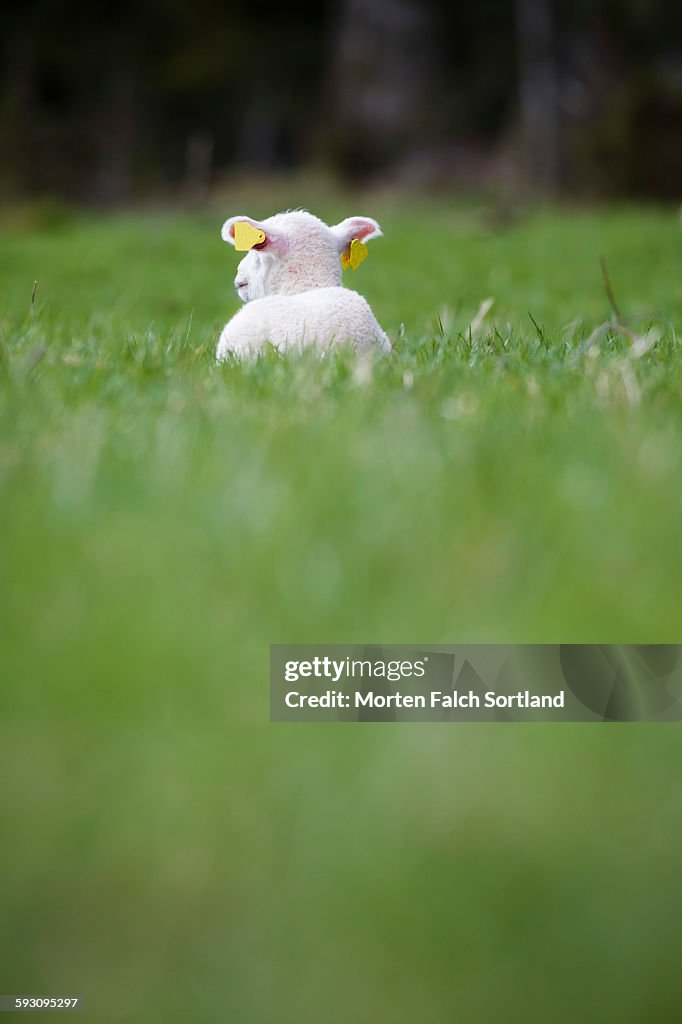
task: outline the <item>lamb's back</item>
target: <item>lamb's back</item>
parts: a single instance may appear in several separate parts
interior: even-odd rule
[[[388,351],[392,345],[376,320],[366,300],[358,293],[343,287],[330,287],[311,290],[293,295],[274,295],[248,302],[223,329],[216,355],[221,359],[230,351],[240,354],[256,351],[269,342],[282,351],[288,348],[299,348],[311,344],[324,348],[338,344],[350,343],[360,350],[376,346]]]

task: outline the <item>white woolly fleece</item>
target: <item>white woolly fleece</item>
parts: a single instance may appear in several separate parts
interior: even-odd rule
[[[269,341],[281,351],[313,344],[322,350],[334,344],[349,343],[360,349],[376,346],[385,351],[391,350],[391,343],[377,322],[366,300],[357,293],[343,287],[340,257],[354,237],[365,241],[381,235],[380,227],[372,218],[350,217],[332,228],[305,210],[282,213],[260,222],[246,216],[234,216],[223,224],[222,237],[234,246],[234,223],[244,220],[265,233],[266,241],[249,251],[238,266],[235,285],[240,298],[249,305],[237,313],[221,332],[216,359],[223,360],[229,352],[242,355],[255,353]]]
[[[237,355],[254,354],[269,342],[281,351],[313,345],[322,350],[338,344],[349,343],[361,351],[377,346],[384,351],[391,351],[391,343],[376,320],[365,298],[356,292],[340,287],[309,289],[296,295],[269,296],[249,302],[224,326],[217,348],[217,358],[220,362],[231,352]]]

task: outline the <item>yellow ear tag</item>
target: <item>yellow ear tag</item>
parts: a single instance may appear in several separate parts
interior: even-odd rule
[[[243,221],[239,221],[234,224],[234,233],[235,249],[238,251],[248,251],[256,245],[262,243],[267,239],[264,230],[254,228],[249,222]]]
[[[367,246],[360,240],[356,238],[351,241],[349,249],[341,254],[341,261],[343,269],[348,269],[349,266],[354,272],[366,257],[368,253]]]

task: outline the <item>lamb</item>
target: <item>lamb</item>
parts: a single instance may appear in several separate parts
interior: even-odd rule
[[[391,350],[391,342],[378,323],[364,297],[342,285],[342,267],[351,266],[354,270],[366,254],[365,242],[383,235],[377,221],[367,217],[351,217],[331,227],[306,210],[281,213],[261,221],[245,216],[232,216],[223,225],[222,238],[240,251],[248,250],[238,267],[235,282],[239,297],[246,305],[223,327],[215,356],[220,363],[230,352],[239,355],[255,354],[269,342],[281,351],[313,344],[320,349],[347,342],[359,350]]]

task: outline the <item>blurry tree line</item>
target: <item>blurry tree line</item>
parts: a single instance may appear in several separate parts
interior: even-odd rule
[[[329,168],[342,177],[432,188],[479,184],[548,191],[680,198],[682,179],[682,4],[677,0],[339,0],[335,2],[192,0],[2,0],[0,47],[0,194],[58,194],[72,199],[110,203],[169,188],[199,199],[223,171],[264,172],[315,165]]]

